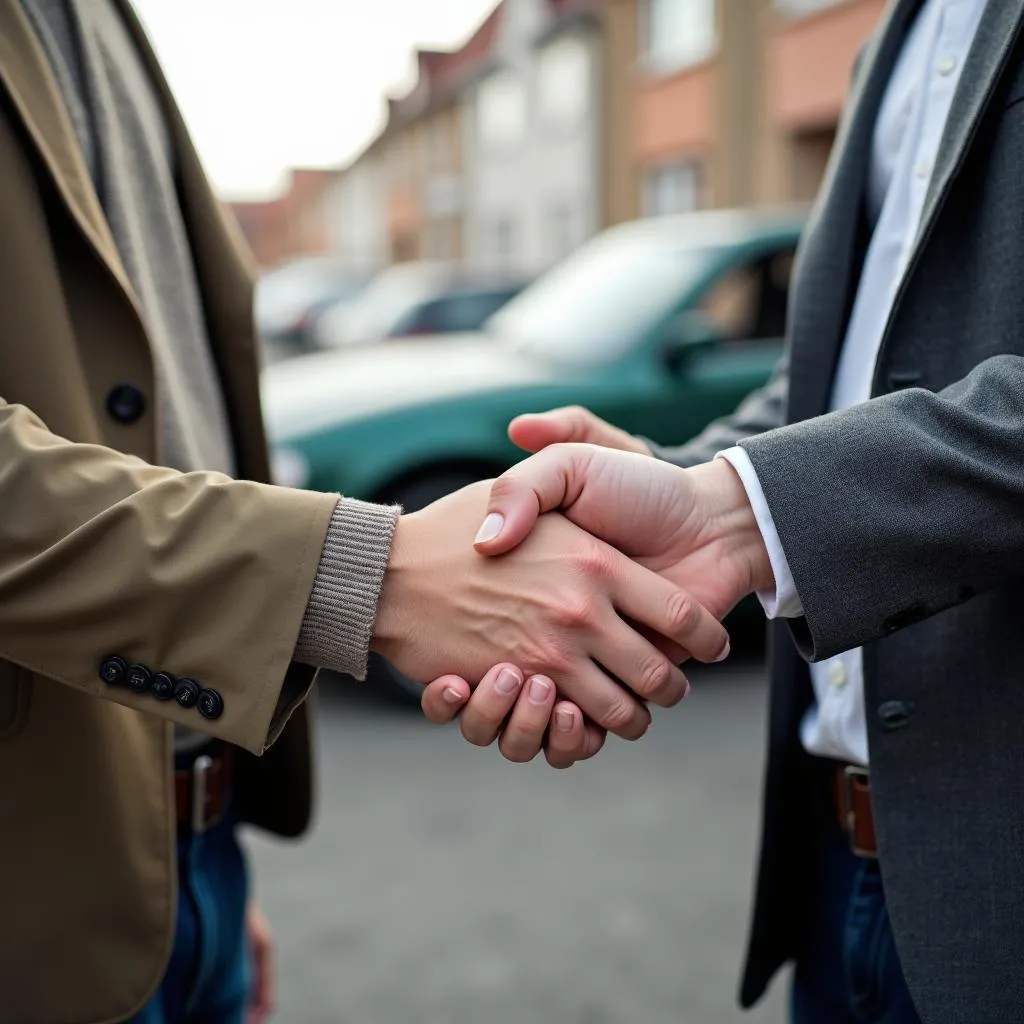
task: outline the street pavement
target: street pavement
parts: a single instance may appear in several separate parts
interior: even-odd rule
[[[752,1013],[742,1014],[734,1003],[739,964],[746,932],[757,825],[765,698],[764,672],[755,653],[735,664],[690,670],[693,692],[676,710],[655,712],[653,727],[641,743],[610,742],[599,758],[559,774],[542,762],[516,766],[462,741],[457,729],[432,727],[415,712],[380,700],[364,686],[334,678],[322,682],[319,718],[320,801],[317,827],[312,837],[295,845],[253,837],[249,845],[258,894],[276,929],[280,978],[278,1020],[285,1024],[760,1024],[785,1022],[785,978],[778,978],[767,1000]]]

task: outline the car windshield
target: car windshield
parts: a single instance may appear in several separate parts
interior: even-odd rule
[[[445,279],[445,270],[440,268],[397,265],[379,275],[367,288],[350,311],[346,321],[346,333],[350,340],[367,340],[385,335],[416,305],[435,294]]]
[[[635,346],[647,330],[672,311],[681,296],[707,266],[715,250],[664,238],[663,233],[634,231],[621,237],[614,231],[592,241],[515,298],[487,321],[486,329],[521,350],[558,363],[583,365],[612,362]]]

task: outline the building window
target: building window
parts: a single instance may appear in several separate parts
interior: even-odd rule
[[[573,211],[570,205],[564,202],[557,202],[550,205],[547,222],[548,254],[551,263],[555,263],[567,256],[576,246],[573,218]]]
[[[575,124],[581,121],[589,111],[591,102],[591,83],[589,54],[586,45],[578,38],[564,38],[545,46],[539,56],[537,73],[539,107],[541,115],[552,123],[565,124]]]
[[[492,231],[491,248],[493,258],[492,263],[498,271],[507,272],[511,270],[516,254],[516,247],[517,243],[515,225],[510,219],[503,218],[494,222]]]
[[[643,178],[641,208],[644,216],[660,216],[690,212],[699,208],[700,180],[699,166],[693,162],[660,165],[647,170]]]
[[[392,234],[391,243],[391,263],[399,263],[416,260],[419,256],[419,247],[416,235],[411,232],[403,231]]]
[[[454,259],[457,255],[456,248],[456,224],[452,219],[446,218],[428,222],[425,233],[424,258],[446,261]]]
[[[446,112],[434,117],[428,127],[428,169],[434,172],[451,170],[454,166],[454,135],[452,119]]]
[[[395,136],[390,142],[387,153],[388,179],[394,185],[403,185],[409,183],[413,178],[414,150],[413,141],[410,132],[406,131]]]
[[[480,86],[477,99],[478,131],[482,149],[491,151],[512,149],[520,144],[525,132],[527,116],[525,91],[520,77],[511,71],[499,71],[488,77]]]
[[[639,9],[641,17],[640,35],[642,60],[652,70],[662,73],[679,69],[706,60],[716,47],[715,0],[641,0]]]

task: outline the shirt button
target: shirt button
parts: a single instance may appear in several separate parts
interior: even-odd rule
[[[947,76],[952,73],[958,63],[956,57],[950,54],[944,54],[939,57],[936,62],[936,70],[940,75]]]
[[[840,661],[831,666],[829,672],[829,681],[834,688],[841,688],[846,684],[848,677],[847,671],[845,665]]]
[[[915,165],[914,172],[917,178],[922,179],[928,178],[931,172],[931,163],[928,161],[920,161]]]

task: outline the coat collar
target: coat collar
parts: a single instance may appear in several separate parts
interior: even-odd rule
[[[128,0],[112,0],[122,15],[159,96],[175,151],[178,197],[196,266],[213,354],[225,392],[242,474],[258,480],[268,478],[267,454],[261,422],[252,311],[252,264],[237,227],[227,217],[212,191],[179,110],[144,31]],[[28,145],[69,214],[138,317],[141,338],[148,342],[142,311],[120,257],[51,67],[19,0],[0,0],[0,91],[9,97],[12,114],[23,125]]]
[[[43,168],[71,216],[138,314],[141,308],[125,270],[49,61],[19,0],[0,0],[0,89],[9,96],[14,113],[19,118]],[[252,269],[244,255],[246,249],[228,223],[211,191],[187,129],[143,29],[127,0],[113,0],[123,17],[159,96],[177,157],[179,197],[197,265],[209,264],[220,285],[216,296],[203,295],[205,303],[215,303],[218,326],[235,336],[251,333],[251,301]]]
[[[19,0],[0,0],[0,82],[63,203],[93,248],[130,300],[137,306],[132,290],[93,184],[65,105],[45,54]]]

